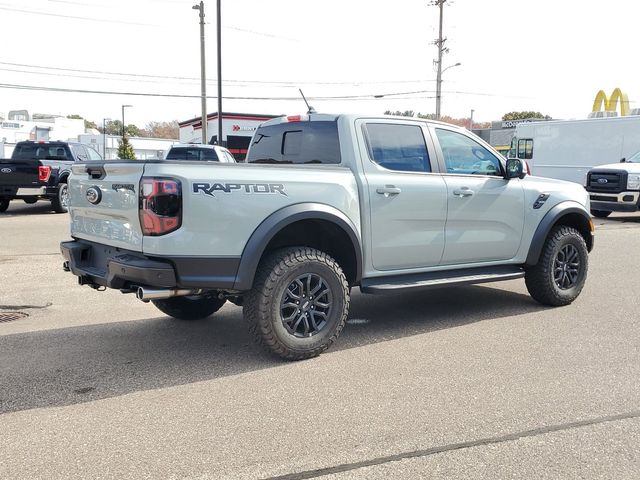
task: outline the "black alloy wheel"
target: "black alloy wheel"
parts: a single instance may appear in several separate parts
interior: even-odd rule
[[[562,290],[567,290],[575,286],[579,277],[580,269],[580,257],[577,248],[572,244],[567,244],[559,250],[554,261],[554,280],[557,286]]]
[[[299,338],[309,337],[317,334],[325,327],[333,306],[333,300],[331,290],[326,280],[316,273],[307,273],[296,278],[285,291],[281,299],[280,312],[282,322],[287,331],[292,335]]]

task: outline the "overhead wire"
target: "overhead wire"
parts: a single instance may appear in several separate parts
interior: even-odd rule
[[[373,85],[435,82],[435,79],[407,80],[365,81],[295,81],[289,80],[285,81],[253,80],[224,79],[223,82],[236,83],[242,83],[264,85],[284,85],[288,86],[311,85]],[[119,72],[100,70],[77,69],[21,63],[0,61],[0,65],[4,65],[27,68],[84,73],[90,73],[103,75],[122,76],[128,76],[138,78],[153,78],[177,80],[191,80],[200,81],[200,77],[175,76],[167,75],[158,75],[135,73]],[[217,81],[214,79],[209,81]]]

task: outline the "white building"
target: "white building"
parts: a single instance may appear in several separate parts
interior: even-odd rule
[[[0,142],[4,143],[12,148],[12,145],[20,141],[31,140],[63,140],[76,139],[78,135],[85,133],[84,120],[78,119],[70,119],[63,117],[57,117],[43,118],[35,120],[24,120],[25,116],[20,116],[15,119],[10,116],[7,120],[0,120]]]
[[[260,124],[278,116],[278,115],[236,113],[222,112],[222,141],[221,145],[229,149],[237,160],[244,160],[249,144],[254,132]],[[202,117],[197,117],[179,123],[180,131],[180,143],[201,143],[202,135]],[[218,135],[218,114],[214,113],[207,116],[207,135],[209,139],[208,144],[218,144],[217,133]]]
[[[163,158],[165,151],[169,149],[174,143],[178,143],[178,139],[164,139],[141,137],[127,137],[133,148],[137,159],[140,160],[150,160]],[[118,159],[117,149],[122,136],[85,134],[78,136],[78,141],[83,144],[90,146],[106,159]]]

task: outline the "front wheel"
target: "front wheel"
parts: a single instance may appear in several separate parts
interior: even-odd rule
[[[68,185],[65,183],[60,183],[58,187],[58,195],[51,200],[53,210],[57,213],[67,213],[69,205],[69,198]]]
[[[552,230],[546,240],[538,263],[526,271],[525,280],[528,291],[533,298],[540,303],[551,306],[563,306],[572,303],[578,296],[582,290],[586,280],[588,268],[588,251],[584,238],[576,229],[565,226],[559,226]]]
[[[600,218],[606,218],[610,216],[612,212],[608,211],[596,210],[591,210],[591,214],[595,217]]]
[[[271,353],[289,360],[300,360],[315,357],[329,348],[339,335],[345,324],[350,301],[349,286],[341,268],[334,259],[325,253],[315,249],[306,247],[294,247],[278,251],[262,261],[257,271],[253,289],[244,296],[244,317],[257,341]]]
[[[8,208],[10,204],[10,200],[8,199],[0,199],[0,213],[5,212]]]
[[[152,300],[152,303],[161,311],[167,315],[180,320],[196,320],[206,318],[219,310],[225,304],[226,300],[218,298],[216,293],[212,292],[201,295],[184,296],[158,300]]]

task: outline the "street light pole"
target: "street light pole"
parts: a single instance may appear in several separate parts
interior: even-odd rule
[[[204,7],[204,2],[201,0],[199,4],[193,6],[192,9],[199,10],[200,28],[200,41],[201,63],[201,103],[202,127],[201,144],[208,144],[207,121],[206,88],[205,50],[205,35],[204,20],[205,16]]]
[[[122,140],[124,143],[125,137],[125,108],[128,107],[132,107],[132,105],[122,105]]]
[[[223,146],[222,127],[222,94],[221,51],[221,0],[217,0],[217,74],[218,106],[218,145]]]
[[[103,158],[106,159],[106,137],[107,139],[106,130],[106,120],[111,121],[111,119],[109,118],[103,118]]]

